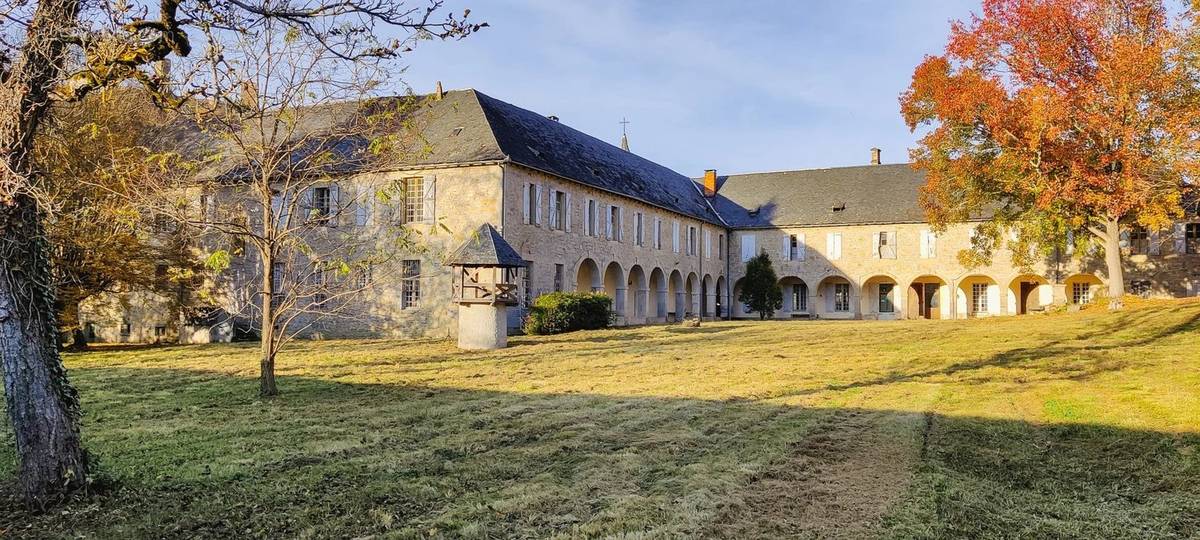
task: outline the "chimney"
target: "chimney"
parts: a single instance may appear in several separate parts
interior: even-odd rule
[[[881,165],[881,150],[878,148],[871,148],[871,165]]]
[[[714,169],[709,169],[705,171],[703,183],[703,192],[705,197],[710,198],[716,197],[717,189],[717,171]]]
[[[548,115],[547,118],[552,121],[557,122],[561,121],[560,120],[558,116],[552,115]]]
[[[436,100],[441,100],[444,96],[443,86],[441,81],[437,81],[436,84],[434,96]]]

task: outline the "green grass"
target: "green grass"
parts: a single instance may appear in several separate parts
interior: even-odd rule
[[[279,361],[281,397],[266,402],[256,398],[256,349],[246,344],[99,351],[66,357],[70,374],[83,395],[85,442],[115,486],[40,515],[22,511],[13,494],[14,454],[7,426],[0,441],[0,537],[362,537],[610,537],[1186,538],[1200,536],[1200,301],[1139,304],[1114,315],[1102,311],[966,321],[708,323],[697,329],[661,326],[512,339],[510,348],[496,353],[465,353],[444,342],[342,341],[297,343]]]

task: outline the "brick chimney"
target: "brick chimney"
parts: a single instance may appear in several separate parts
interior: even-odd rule
[[[881,165],[881,150],[878,148],[871,148],[871,165]]]
[[[715,169],[709,169],[705,171],[703,182],[703,192],[705,197],[710,198],[716,197],[717,189],[717,173]]]
[[[437,81],[434,94],[435,100],[441,100],[444,96],[443,86],[441,81]]]

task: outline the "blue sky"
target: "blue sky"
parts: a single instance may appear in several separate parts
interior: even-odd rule
[[[403,80],[421,93],[430,91],[438,79],[449,89],[473,87],[494,97],[543,114],[559,116],[568,125],[615,144],[620,140],[622,116],[627,118],[632,151],[693,177],[709,167],[727,173],[857,165],[869,162],[869,147],[881,147],[885,163],[905,162],[915,139],[900,119],[897,100],[923,56],[942,52],[951,19],[962,19],[978,9],[979,0],[815,1],[483,0],[448,0],[447,6],[457,11],[469,6],[473,19],[489,22],[492,27],[459,42],[422,42],[408,58]]]

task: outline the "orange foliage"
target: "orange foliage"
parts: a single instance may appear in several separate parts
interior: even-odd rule
[[[981,14],[954,24],[944,54],[927,57],[914,71],[911,86],[901,97],[901,111],[910,130],[926,130],[912,156],[916,166],[929,174],[921,200],[934,224],[966,220],[986,208],[1005,220],[1051,218],[1075,228],[1095,227],[1102,220],[1136,221],[1150,228],[1161,228],[1182,214],[1181,200],[1194,186],[1200,137],[1200,107],[1193,27],[1188,17],[1173,21],[1159,0],[984,0]]]

